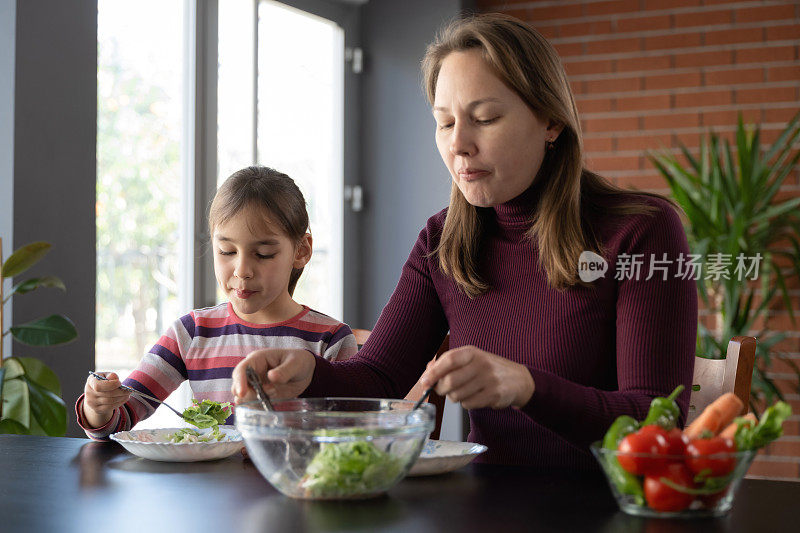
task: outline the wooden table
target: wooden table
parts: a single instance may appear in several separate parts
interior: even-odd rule
[[[0,435],[0,532],[99,531],[149,533],[155,532],[370,531],[423,532],[462,531],[490,532],[540,531],[663,532],[670,531],[798,531],[800,522],[800,483],[745,479],[731,513],[724,518],[687,521],[632,518],[619,511],[604,480],[601,476],[537,471],[526,468],[475,464],[448,475],[405,479],[384,497],[362,501],[336,502],[309,502],[292,500],[280,494],[265,481],[252,464],[238,456],[219,461],[203,463],[160,463],[133,457],[115,443],[99,443],[81,439]]]

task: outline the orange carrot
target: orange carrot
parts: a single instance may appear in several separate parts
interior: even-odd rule
[[[734,418],[740,414],[744,406],[741,400],[734,393],[726,393],[707,406],[705,410],[685,429],[684,434],[691,439],[698,438],[703,431],[707,430],[714,434],[732,422]]]
[[[718,436],[729,439],[733,439],[738,428],[738,424],[734,422],[726,427]],[[759,423],[757,417],[752,413],[748,413],[742,417],[754,423],[755,424]]]

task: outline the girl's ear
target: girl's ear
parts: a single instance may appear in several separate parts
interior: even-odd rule
[[[313,239],[311,233],[306,233],[299,242],[295,245],[295,253],[294,257],[293,268],[303,268],[310,261],[313,248]]]
[[[564,127],[564,125],[555,121],[551,119],[548,121],[547,132],[552,136],[549,141],[554,142],[558,138]]]

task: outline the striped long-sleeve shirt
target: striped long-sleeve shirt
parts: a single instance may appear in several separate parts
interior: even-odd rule
[[[229,302],[212,307],[193,311],[177,320],[142,359],[137,367],[123,383],[144,393],[163,400],[185,380],[189,380],[194,398],[223,402],[233,402],[231,378],[234,367],[252,351],[264,348],[286,348],[305,349],[327,360],[345,360],[357,351],[356,339],[347,325],[305,306],[299,314],[283,322],[272,324],[257,324],[244,321],[236,315]],[[105,440],[112,433],[131,429],[137,423],[153,414],[158,404],[134,395],[121,407],[117,409],[108,423],[100,428],[89,428],[82,416],[83,394],[76,403],[77,419],[89,437],[96,440]]]

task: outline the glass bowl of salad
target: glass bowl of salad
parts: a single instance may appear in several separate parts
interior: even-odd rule
[[[599,442],[592,445],[591,450],[599,462],[620,508],[625,513],[638,516],[665,518],[688,518],[717,517],[726,514],[732,507],[736,491],[758,450],[731,451],[716,439],[703,439],[704,450],[694,445],[686,447],[683,453],[675,454],[628,452],[603,448]]]
[[[265,411],[257,401],[236,406],[236,427],[243,437],[249,455],[262,475],[280,492],[293,498],[316,500],[357,499],[373,497],[384,493],[402,479],[413,465],[435,423],[435,406],[426,402],[413,411],[414,402],[403,400],[351,398],[309,398],[272,401],[274,411]]]

